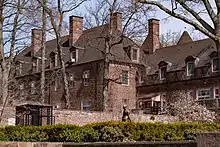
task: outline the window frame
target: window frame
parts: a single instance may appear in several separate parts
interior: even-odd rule
[[[129,85],[129,71],[127,70],[122,70],[121,75],[121,83],[124,85]],[[127,73],[127,77],[126,82],[122,82],[125,81],[122,79],[126,78],[124,75],[125,71]]]
[[[210,99],[211,97],[211,91],[212,93],[211,88],[202,88],[202,89],[198,89],[197,92],[197,100],[199,100]],[[204,90],[208,90],[209,91],[209,95],[199,96],[199,91],[202,91],[202,90],[206,91]]]
[[[81,111],[91,111],[92,105],[90,100],[82,100],[81,103]],[[84,104],[84,102],[87,102],[87,105]],[[85,108],[90,108],[88,109],[83,109]]]
[[[187,76],[191,76],[195,75],[195,61],[188,61],[187,64]],[[193,63],[194,68],[193,69],[193,73],[189,74],[189,64],[192,64]]]
[[[75,74],[71,73],[69,75],[69,87],[71,88],[75,87],[74,75]]]
[[[85,70],[83,73],[83,85],[85,86],[89,86],[90,70]]]
[[[78,50],[76,49],[71,50],[71,52],[70,52],[70,60],[71,60],[71,62],[73,62],[74,63],[77,62],[78,59]],[[74,56],[73,56],[73,53],[74,53]],[[75,56],[75,57],[74,57]],[[74,61],[73,61],[74,60]]]
[[[35,81],[31,81],[31,92],[30,90],[31,95],[37,94],[36,93],[36,82]]]
[[[215,99],[219,99],[220,97],[220,92],[219,94],[220,90],[219,87],[214,87],[213,90],[213,95]],[[216,94],[216,90],[218,90],[218,94]],[[217,96],[219,97],[216,97]]]
[[[160,80],[165,80],[166,78],[167,66],[161,66],[159,70],[159,74]],[[164,77],[162,77],[162,71],[163,67],[165,70]]]
[[[217,66],[218,70],[214,70],[214,60],[218,59],[217,60],[217,64],[219,64],[219,60],[218,57],[216,57],[211,60],[212,62],[211,61],[212,72],[219,72],[219,66],[218,68]]]
[[[139,61],[139,49],[135,48],[132,48],[132,56],[131,56],[133,61]],[[136,55],[134,59],[134,56],[134,51],[136,51]]]

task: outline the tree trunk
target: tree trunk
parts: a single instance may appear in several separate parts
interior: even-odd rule
[[[42,40],[41,55],[41,95],[40,99],[41,103],[44,103],[45,101],[45,51],[46,35],[46,12],[44,7],[43,6],[42,21]],[[43,1],[44,5],[46,5],[46,0]]]

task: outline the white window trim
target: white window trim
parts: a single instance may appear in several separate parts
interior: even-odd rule
[[[201,100],[198,98],[204,98],[208,96],[201,96],[199,97],[198,95],[200,90],[209,90],[210,91],[209,94],[210,99],[211,97],[211,91],[212,93],[211,88],[201,88],[203,89],[198,89],[196,92],[196,99],[199,100]]]
[[[72,52],[71,50],[70,57],[71,62],[77,62],[78,60],[78,49],[75,50],[76,57],[74,58],[72,54],[73,50]]]
[[[167,77],[162,78],[161,72],[162,74],[161,70],[162,68],[166,68],[166,73],[167,71],[167,66],[162,66],[161,68],[160,66],[159,73],[160,80],[165,80],[166,78]]]
[[[213,60],[218,59],[218,57],[216,57],[211,60],[211,64],[212,72],[219,72],[219,70],[214,71],[214,67],[213,69],[214,65],[213,62],[214,64]]]
[[[189,74],[188,68],[188,64],[191,63],[193,63],[194,65],[194,70],[195,72],[195,61],[189,61],[191,62],[187,62],[187,76],[193,76],[195,74],[193,73],[194,74]]]
[[[35,86],[35,81],[32,81],[31,84],[31,93],[32,95],[36,94],[36,86],[35,88],[36,84]]]
[[[128,86],[130,82],[129,78],[130,74],[129,76],[129,71],[127,70],[122,70],[121,75],[121,81],[122,85],[124,85]],[[122,84],[122,80],[123,76],[122,77],[123,71],[127,71],[128,73],[128,80],[127,84],[123,83]]]

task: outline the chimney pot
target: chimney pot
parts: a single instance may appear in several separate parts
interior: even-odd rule
[[[71,47],[78,39],[81,35],[83,31],[83,17],[77,16],[70,16],[69,19],[69,43]]]

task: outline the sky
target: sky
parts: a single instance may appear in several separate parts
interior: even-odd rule
[[[169,19],[165,19],[170,15],[168,15],[162,11],[158,9],[157,8],[155,15],[152,17],[160,20],[160,34],[162,34],[167,33],[170,29],[173,32],[177,32],[181,31],[181,32],[185,31],[189,31],[189,33],[192,33],[193,28],[189,25],[180,20],[173,18],[169,17]],[[79,14],[83,16],[87,13],[85,9],[85,5],[90,6],[94,5],[95,1],[96,0],[90,0],[90,1],[80,6],[74,13],[78,15],[80,15]],[[194,31],[194,35],[197,34],[201,35],[198,31]]]

